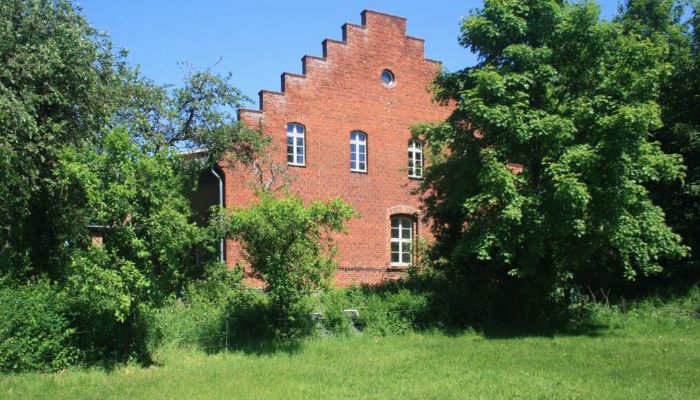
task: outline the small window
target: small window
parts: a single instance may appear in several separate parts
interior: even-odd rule
[[[410,139],[408,147],[408,173],[409,177],[414,178],[423,178],[423,159],[422,142],[415,139]]]
[[[411,218],[404,216],[395,216],[391,218],[391,266],[407,266],[412,263],[413,227],[413,221]]]
[[[390,70],[386,69],[382,71],[381,78],[381,79],[384,85],[387,86],[393,86],[395,82],[394,75]]]
[[[352,131],[350,137],[350,165],[351,171],[358,172],[367,172],[367,138],[365,133],[358,131]]]
[[[289,165],[301,166],[305,166],[305,129],[303,125],[293,123],[289,123],[287,126],[287,161]]]

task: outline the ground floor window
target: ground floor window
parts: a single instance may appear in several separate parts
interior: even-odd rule
[[[409,266],[412,262],[413,240],[414,233],[413,222],[411,218],[404,216],[395,216],[391,218],[391,266]]]

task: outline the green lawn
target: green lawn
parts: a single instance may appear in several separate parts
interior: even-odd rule
[[[375,338],[366,336],[310,340],[294,353],[255,354],[235,353],[209,355],[193,350],[163,349],[156,355],[160,366],[145,368],[130,366],[108,372],[101,370],[77,370],[58,373],[13,375],[0,378],[0,398],[5,399],[220,399],[326,399],[349,398],[388,399],[520,399],[700,399],[700,322],[686,321],[681,325],[645,330],[607,332],[601,336],[567,336],[488,339],[476,334],[465,334],[453,337],[437,333]]]

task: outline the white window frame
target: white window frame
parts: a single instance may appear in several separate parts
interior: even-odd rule
[[[424,166],[423,159],[424,161],[423,152],[423,145],[421,141],[414,139],[410,139],[408,147],[408,176],[412,178],[422,179]]]
[[[367,166],[368,162],[367,155],[367,134],[361,131],[352,131],[350,134],[350,170],[353,172],[367,172]],[[364,161],[360,161],[360,155],[364,155]],[[360,151],[360,146],[364,146],[364,151]],[[364,168],[361,168],[362,164],[364,164]]]
[[[305,138],[305,129],[304,125],[296,123],[287,123],[287,164],[294,166],[305,166],[306,159],[305,154],[306,143]],[[299,156],[301,156],[302,163],[298,163]],[[299,140],[301,140],[301,145],[299,145]],[[291,138],[292,144],[289,144]],[[292,161],[290,161],[290,156],[292,157]],[[299,152],[299,148],[301,148],[301,152]]]
[[[414,227],[414,222],[412,218],[402,215],[391,216],[390,222],[391,226],[391,249],[390,247],[391,258],[390,256],[391,266],[398,267],[406,267],[412,264],[413,259]],[[394,261],[394,254],[398,254],[398,261]],[[408,262],[404,261],[405,257],[403,256],[407,256]],[[408,238],[404,233],[408,230]],[[393,251],[396,246],[397,251]],[[398,225],[395,227],[395,221]]]

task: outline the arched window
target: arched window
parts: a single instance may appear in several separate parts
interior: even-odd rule
[[[350,137],[350,165],[351,171],[360,172],[367,172],[367,137],[365,133],[358,131],[352,131]]]
[[[415,139],[410,139],[408,146],[408,173],[409,177],[416,178],[422,178],[423,174],[423,157],[422,142]]]
[[[412,262],[413,238],[414,234],[413,229],[413,219],[406,216],[393,216],[391,219],[391,266],[409,266]]]
[[[287,161],[289,165],[304,166],[305,164],[305,129],[303,125],[294,123],[287,123]]]

